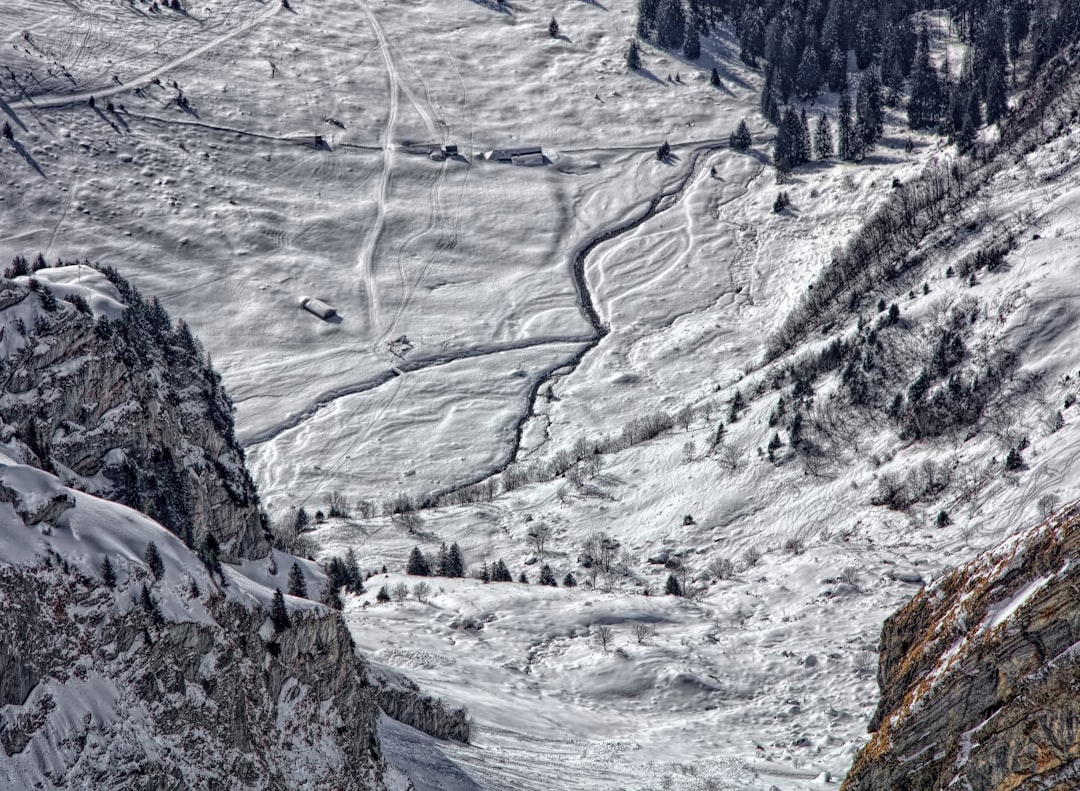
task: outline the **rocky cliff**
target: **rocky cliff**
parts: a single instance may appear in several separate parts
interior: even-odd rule
[[[232,429],[232,406],[203,352],[183,323],[174,326],[157,299],[147,301],[113,270],[77,265],[31,270],[18,258],[0,284],[0,442],[18,441],[24,461],[56,474],[69,486],[115,500],[147,513],[199,551],[206,546],[224,561],[266,556],[270,539],[260,514],[258,497]]]
[[[879,674],[881,700],[870,726],[874,736],[857,757],[843,787],[844,791],[927,791],[950,788],[984,791],[1072,790],[1080,785],[1080,510],[1073,505],[924,588],[913,600],[887,621],[882,632]]]

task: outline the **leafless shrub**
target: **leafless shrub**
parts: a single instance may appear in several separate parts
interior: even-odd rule
[[[407,584],[403,582],[399,582],[391,588],[390,592],[393,599],[399,603],[403,602],[408,598],[409,592],[409,588]]]
[[[806,550],[806,541],[800,536],[791,536],[784,541],[783,546],[783,550],[793,555],[802,555]]]
[[[674,424],[674,420],[670,414],[660,411],[641,417],[635,418],[625,425],[622,431],[622,437],[627,445],[634,445],[651,439],[672,428]]]
[[[911,498],[907,482],[899,474],[892,472],[884,472],[878,478],[877,489],[870,501],[872,505],[886,505],[890,510],[905,511],[911,506]]]
[[[412,593],[416,600],[421,603],[425,603],[432,590],[429,583],[421,581],[414,584],[412,588]]]
[[[857,586],[859,581],[860,571],[858,567],[854,566],[848,566],[841,570],[839,577],[839,581],[852,586]]]
[[[744,564],[747,569],[752,568],[759,562],[763,555],[761,551],[755,546],[749,546],[743,553],[741,558]]]
[[[674,417],[675,424],[682,428],[684,431],[688,430],[694,419],[694,410],[688,405],[686,405],[677,412]]]
[[[717,462],[722,469],[728,472],[733,473],[737,472],[744,466],[745,452],[733,445],[724,445],[720,450],[717,456]]]
[[[1060,500],[1059,496],[1051,492],[1040,497],[1037,503],[1039,514],[1044,518],[1048,517],[1056,511]]]
[[[733,562],[727,558],[714,558],[706,568],[707,573],[716,580],[727,580],[733,577],[735,572],[735,567]]]
[[[564,472],[565,478],[579,488],[584,484],[585,478],[585,472],[581,464],[575,464]]]
[[[694,460],[696,453],[696,446],[694,440],[689,440],[683,444],[681,459],[682,463],[686,464],[691,462]]]
[[[535,548],[542,561],[545,555],[545,550],[546,544],[552,533],[550,526],[543,522],[541,522],[530,528],[528,535]]]
[[[372,519],[376,513],[376,508],[374,503],[368,500],[362,499],[357,501],[355,508],[361,519]]]
[[[593,639],[605,652],[609,651],[614,642],[614,630],[609,625],[599,625],[593,633]]]
[[[651,638],[655,636],[655,629],[651,624],[641,623],[636,623],[633,627],[633,634],[636,643],[640,645],[646,645]]]

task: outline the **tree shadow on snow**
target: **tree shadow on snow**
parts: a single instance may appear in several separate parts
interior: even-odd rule
[[[665,81],[661,79],[649,69],[643,66],[633,72],[644,78],[648,79],[660,84],[665,84]]]
[[[25,133],[28,129],[11,107],[0,97],[0,109],[14,121],[17,126],[21,128]]]
[[[497,0],[471,0],[472,2],[485,8],[496,12],[509,14],[513,13],[513,7],[507,2],[500,2]]]
[[[607,12],[608,8],[596,0],[582,0],[587,4],[598,8]]]
[[[21,142],[13,140],[11,141],[12,145],[15,149],[33,169],[37,171],[42,178],[48,180],[48,178],[31,154],[25,149]]]

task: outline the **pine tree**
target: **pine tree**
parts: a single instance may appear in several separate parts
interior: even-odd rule
[[[631,71],[636,71],[640,69],[642,64],[639,47],[636,40],[631,40],[629,48],[627,52],[626,60],[627,66]]]
[[[942,94],[940,81],[930,59],[928,33],[925,28],[920,34],[911,79],[911,93],[907,110],[910,127],[914,129],[929,127],[935,125],[941,112]]]
[[[9,122],[4,121],[0,134],[2,134],[3,138],[12,141],[14,136],[12,128]]]
[[[1005,67],[1003,62],[995,60],[990,63],[985,77],[986,123],[993,124],[999,121],[1005,113],[1006,107]]]
[[[540,573],[539,584],[553,587],[557,586],[556,578],[552,570],[549,565],[544,564],[541,569]]]
[[[752,141],[750,133],[746,124],[745,119],[741,119],[737,128],[731,135],[729,139],[730,147],[736,150],[744,151],[750,148]]]
[[[691,61],[695,61],[699,58],[701,53],[699,32],[697,27],[692,21],[687,27],[685,32],[683,46],[683,52],[687,59]]]
[[[274,628],[275,632],[283,632],[291,626],[291,620],[286,607],[283,595],[279,588],[275,588],[270,613],[270,618]]]
[[[831,52],[829,56],[826,78],[829,90],[833,92],[840,92],[846,89],[848,83],[847,78],[848,67],[847,62],[847,54],[837,46]]]
[[[481,565],[479,572],[478,577],[482,582],[487,583],[491,581],[491,570],[487,562],[485,560]]]
[[[418,576],[430,576],[431,572],[429,565],[426,559],[419,549],[415,545],[411,552],[407,563],[406,574]]]
[[[555,38],[559,37],[560,28],[558,23],[555,17],[552,17],[550,21],[548,26],[548,30],[550,37]]]
[[[341,593],[341,588],[334,579],[329,579],[324,589],[321,599],[321,603],[339,611],[344,608],[344,602]]]
[[[578,583],[571,570],[565,576],[562,582],[563,587],[570,588],[576,587]]]
[[[781,120],[779,92],[777,85],[776,68],[770,65],[767,72],[760,100],[760,108],[763,116],[775,125],[779,125]]]
[[[365,589],[363,585],[363,574],[359,566],[357,558],[354,550],[351,546],[347,551],[346,555],[345,566],[346,573],[345,588],[350,592],[358,595],[364,593]]]
[[[156,544],[151,540],[147,546],[144,553],[144,559],[149,569],[155,580],[160,580],[164,572],[164,565]]]
[[[665,139],[656,151],[656,158],[661,161],[666,161],[670,156],[671,151],[669,143]]]
[[[880,43],[879,38],[879,27],[874,13],[870,8],[866,8],[860,16],[856,25],[854,43],[857,67],[861,70],[867,69],[876,57]]]
[[[448,576],[455,577],[464,577],[466,566],[463,556],[458,544],[455,542],[450,546],[448,568],[450,572]]]
[[[637,34],[638,38],[649,40],[655,35],[657,24],[657,15],[659,7],[659,0],[638,0]]]
[[[838,144],[837,149],[839,157],[843,160],[850,161],[855,158],[856,150],[854,128],[850,95],[845,91],[841,93],[838,110]]]
[[[529,584],[529,580],[526,571],[522,570],[517,581],[522,584]]]
[[[826,114],[822,112],[819,117],[814,135],[814,150],[816,155],[819,160],[826,160],[832,157],[835,152],[831,127],[829,120]]]
[[[389,591],[385,583],[379,590],[376,595],[376,600],[381,603],[386,603],[391,601],[391,596]]]
[[[145,584],[141,586],[140,599],[140,603],[142,608],[156,625],[161,625],[164,620],[158,604],[150,592],[149,588]]]
[[[682,596],[682,589],[677,579],[673,574],[669,574],[665,583],[665,587],[664,591],[665,595],[671,595]]]
[[[656,40],[660,46],[670,50],[677,50],[683,46],[686,32],[686,17],[681,0],[661,0],[657,11]]]
[[[495,563],[492,570],[492,581],[497,582],[512,582],[513,580],[512,576],[504,561],[500,558]]]
[[[856,124],[861,130],[860,140],[864,151],[871,149],[884,131],[884,105],[879,74],[876,67],[865,71],[860,81],[856,101]]]
[[[810,127],[806,115],[805,108],[802,108],[799,119],[799,125],[800,129],[798,153],[800,163],[804,163],[810,161],[812,154],[812,149],[810,131]]]
[[[294,519],[294,529],[297,535],[298,534],[305,532],[310,523],[310,518],[303,506],[297,509]]]
[[[721,85],[721,81],[717,69],[713,66],[710,78],[710,85],[715,88],[719,88]]]
[[[104,584],[111,589],[115,588],[117,583],[117,578],[112,564],[108,556],[105,557],[101,565],[101,571]]]
[[[444,541],[439,548],[434,575],[448,577],[453,576],[450,572],[450,563],[449,552],[446,544]]]
[[[764,15],[760,3],[748,2],[743,5],[743,9],[737,29],[739,33],[740,49],[740,58],[743,62],[752,67],[757,67],[757,58],[764,54],[765,36],[765,28]]]
[[[813,100],[818,96],[822,79],[819,61],[816,49],[813,45],[807,45],[804,49],[803,55],[798,67],[795,80],[795,90],[800,99],[807,100]]]
[[[293,562],[288,577],[288,594],[294,596],[304,598],[308,597],[305,575],[297,562]]]

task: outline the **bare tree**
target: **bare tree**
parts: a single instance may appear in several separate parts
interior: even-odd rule
[[[633,628],[633,633],[636,643],[642,645],[648,644],[648,641],[655,636],[655,629],[651,624],[641,623],[636,623]]]
[[[413,585],[412,589],[412,593],[418,602],[425,603],[432,590],[430,585],[427,582],[421,581]]]
[[[614,632],[611,626],[604,625],[599,625],[593,634],[595,642],[606,652],[609,651],[614,642]]]
[[[744,466],[744,452],[733,445],[723,445],[718,455],[718,463],[722,469],[732,473],[737,472]]]
[[[545,550],[546,544],[552,533],[550,526],[541,521],[529,530],[528,535],[542,560],[545,555]]]
[[[408,598],[409,592],[409,588],[407,584],[403,582],[399,582],[391,588],[390,593],[394,600],[399,603],[403,602]]]
[[[325,500],[328,511],[328,516],[332,518],[348,518],[350,515],[348,504],[346,497],[338,491],[333,491],[325,495]]]
[[[1057,508],[1059,501],[1058,495],[1052,493],[1048,493],[1040,497],[1037,502],[1039,512],[1040,516],[1044,518],[1050,516]]]
[[[734,564],[729,558],[714,558],[706,568],[707,573],[712,577],[718,580],[727,580],[734,576],[735,571]]]

